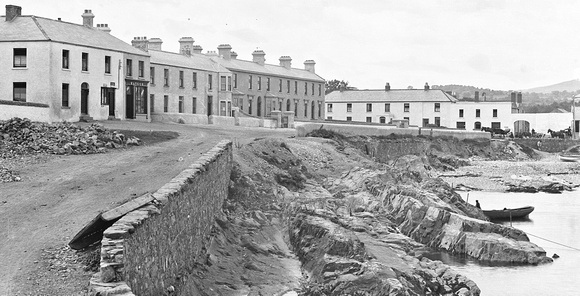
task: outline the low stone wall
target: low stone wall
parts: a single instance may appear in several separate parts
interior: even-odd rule
[[[223,126],[234,126],[236,125],[236,121],[234,117],[231,117],[221,116],[212,115],[208,117],[209,121],[208,119],[209,124],[211,124]]]
[[[277,120],[269,118],[261,118],[239,117],[237,121],[234,117],[220,116],[213,115],[209,116],[201,114],[168,113],[167,113],[157,113],[150,115],[153,122],[169,122],[191,124],[211,124],[223,126],[234,126],[236,125],[244,127],[255,127],[278,128]]]
[[[177,123],[196,124],[208,124],[208,115],[196,114],[172,113],[155,113],[151,115],[152,121],[157,122],[173,122]]]
[[[361,125],[317,123],[313,123],[295,122],[298,137],[303,137],[308,133],[314,130],[322,128],[347,135],[384,136],[391,134],[413,135],[414,136],[421,135],[437,137],[438,136],[449,136],[461,139],[471,139],[480,138],[491,139],[491,134],[487,132],[447,129],[421,128],[415,127],[403,128],[399,128],[392,126]]]
[[[542,151],[554,153],[560,152],[569,148],[576,145],[580,145],[580,140],[565,139],[549,138],[530,138],[528,139],[513,139],[513,141],[517,143],[534,149],[538,149]],[[538,142],[542,143],[539,149]]]
[[[214,221],[214,216],[220,212],[223,201],[227,197],[232,165],[232,141],[222,141],[185,170],[152,195],[157,201],[156,205],[147,205],[124,216],[104,232],[102,243],[100,272],[95,275],[91,281],[91,287],[94,295],[167,295],[187,277],[187,272],[199,259]],[[180,291],[182,295],[194,295],[196,292]]]
[[[15,117],[19,117],[21,118],[26,117],[32,121],[47,122],[51,122],[50,113],[50,109],[48,105],[22,102],[4,101],[0,101],[0,120],[8,120]]]

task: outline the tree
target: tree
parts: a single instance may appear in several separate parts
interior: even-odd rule
[[[328,94],[336,90],[352,90],[357,88],[353,87],[352,87],[348,85],[348,81],[334,79],[325,82],[325,94]]]

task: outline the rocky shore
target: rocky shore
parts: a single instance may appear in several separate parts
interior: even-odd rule
[[[465,202],[452,188],[468,178],[479,178],[475,157],[494,152],[480,143],[461,143],[464,154],[458,156],[450,150],[458,151],[456,139],[437,139],[436,146],[443,149],[432,150],[433,139],[410,139],[402,145],[401,139],[381,139],[377,140],[367,139],[366,149],[361,149],[360,141],[330,135],[332,139],[315,138],[279,140],[259,140],[237,148],[234,154],[235,165],[229,197],[224,207],[224,215],[216,223],[207,261],[192,272],[198,280],[191,284],[224,295],[260,294],[285,295],[480,295],[477,283],[457,273],[441,262],[428,259],[426,253],[441,251],[472,258],[484,264],[544,264],[552,261],[541,248],[530,242],[526,234],[515,229],[488,222],[481,210]],[[415,154],[401,153],[394,158],[380,157],[375,147],[387,145],[390,141],[402,147],[413,144]],[[462,186],[474,186],[478,183],[464,182]]]

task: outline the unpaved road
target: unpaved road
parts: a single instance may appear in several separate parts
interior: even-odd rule
[[[181,135],[176,139],[151,145],[118,150],[110,150],[105,154],[78,156],[52,156],[45,162],[23,166],[17,170],[22,178],[22,182],[0,183],[0,295],[34,295],[30,276],[26,277],[37,268],[41,255],[41,250],[48,248],[62,247],[89,221],[101,211],[110,209],[122,202],[146,192],[153,192],[162,186],[193,162],[222,139],[231,139],[242,144],[259,137],[289,137],[295,134],[295,130],[275,130],[259,128],[224,127],[209,125],[190,125],[108,121],[100,123],[111,129],[176,131]]]

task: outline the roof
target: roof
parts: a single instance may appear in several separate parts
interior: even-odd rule
[[[148,54],[138,49],[108,33],[94,27],[88,27],[83,25],[34,16],[25,16],[17,17],[11,21],[0,20],[0,42],[5,41],[49,41],[58,42],[115,51],[138,55],[147,56]]]
[[[387,91],[380,89],[382,90],[356,90],[334,91],[325,96],[325,100],[327,103],[340,102],[456,102],[457,100],[452,96],[441,90],[435,89],[424,90],[422,89],[392,89]]]
[[[222,66],[208,56],[201,54],[191,54],[191,56],[187,56],[182,54],[163,51],[153,50],[149,49],[150,59],[151,64],[160,64],[178,67],[209,71],[224,73],[230,72],[228,69]]]
[[[303,69],[291,68],[289,69],[282,66],[269,64],[261,65],[255,62],[237,59],[226,59],[219,57],[213,56],[212,59],[227,68],[233,71],[248,72],[265,75],[266,76],[275,76],[294,79],[309,80],[311,81],[322,82],[326,81],[323,78],[316,74]]]

